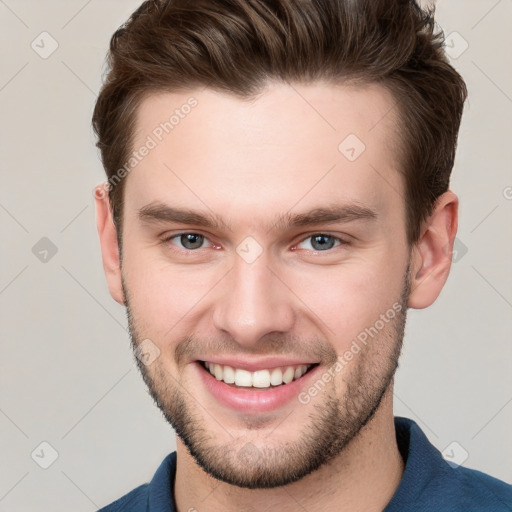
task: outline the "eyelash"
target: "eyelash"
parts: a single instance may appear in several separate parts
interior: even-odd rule
[[[340,243],[333,247],[324,251],[318,250],[311,250],[317,254],[320,253],[331,253],[335,247],[349,245],[350,242],[344,239],[329,233],[323,232],[318,232],[309,235],[299,241],[296,245],[298,245],[307,240],[314,237],[319,236],[325,236],[333,239]],[[162,241],[162,243],[167,244],[174,246],[171,242],[172,239],[180,237],[189,234],[202,236],[204,239],[204,241],[209,240],[206,236],[200,233],[196,232],[179,232],[166,237]],[[196,249],[176,248],[177,251],[188,253],[198,252],[202,247]]]

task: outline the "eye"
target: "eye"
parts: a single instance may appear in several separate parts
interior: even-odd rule
[[[203,244],[207,239],[206,237],[200,234],[196,233],[179,233],[164,239],[164,242],[178,245],[171,241],[178,238],[180,245],[181,243],[181,248],[191,251],[201,248]]]
[[[312,250],[316,251],[323,252],[327,251],[338,245],[344,245],[348,244],[348,242],[338,237],[328,234],[322,233],[318,233],[308,237],[300,243],[297,247],[311,240],[311,244]],[[339,244],[335,245],[337,241]],[[305,247],[307,249],[311,248]]]
[[[349,242],[332,235],[324,233],[317,233],[306,238],[295,247],[319,252],[326,252],[335,247],[341,245],[347,245]],[[186,251],[193,252],[206,246],[202,245],[206,242],[210,244],[213,248],[215,245],[208,241],[208,238],[201,234],[189,232],[190,233],[178,233],[165,238],[163,241]],[[310,247],[301,247],[301,245],[308,243],[311,240]],[[178,242],[173,241],[177,238]]]

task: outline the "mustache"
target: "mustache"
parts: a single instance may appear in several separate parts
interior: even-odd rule
[[[256,347],[249,348],[240,345],[231,339],[223,340],[218,338],[206,339],[200,338],[193,334],[189,334],[177,344],[175,350],[175,358],[177,365],[181,366],[192,360],[196,360],[199,354],[208,355],[268,357],[273,356],[297,357],[301,359],[319,361],[325,364],[334,364],[337,359],[337,353],[331,345],[324,340],[311,340],[307,341],[299,340],[288,335],[268,335],[259,342]]]

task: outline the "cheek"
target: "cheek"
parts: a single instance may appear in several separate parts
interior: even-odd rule
[[[351,264],[319,268],[313,271],[289,274],[286,280],[294,284],[292,288],[301,301],[303,313],[323,331],[327,339],[331,339],[334,347],[340,352],[346,349],[359,334],[371,326],[396,303],[400,301],[402,279],[401,268],[398,264],[392,267],[389,262],[374,262],[352,262]]]
[[[170,337],[175,338],[176,333],[173,329],[182,322],[186,323],[189,318],[193,317],[195,309],[208,289],[208,282],[211,271],[197,267],[172,265],[164,263],[159,259],[146,255],[140,250],[137,254],[127,255],[123,262],[123,274],[126,287],[129,295],[131,308],[141,329],[147,337],[163,340]]]

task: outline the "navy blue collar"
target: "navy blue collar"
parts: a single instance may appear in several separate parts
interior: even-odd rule
[[[415,421],[403,417],[395,417],[394,420],[398,447],[405,464],[405,469],[399,485],[390,501],[383,512],[403,511],[406,503],[412,504],[417,503],[418,498],[431,481],[437,478],[445,471],[449,472],[451,468],[446,462],[437,448],[432,445]]]
[[[176,512],[176,506],[173,494],[175,478],[176,472],[177,452],[175,451],[168,455],[161,463],[149,485],[148,494],[148,512]]]

